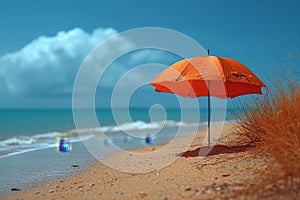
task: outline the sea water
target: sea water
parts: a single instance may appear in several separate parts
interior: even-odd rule
[[[22,187],[29,184],[36,183],[66,176],[78,170],[70,167],[73,164],[79,164],[81,170],[87,167],[95,160],[86,149],[81,142],[85,140],[93,139],[93,137],[99,137],[100,132],[105,134],[103,145],[104,150],[107,142],[111,142],[123,149],[130,149],[148,146],[145,139],[150,133],[158,131],[152,144],[150,145],[159,145],[163,144],[174,137],[179,127],[185,127],[185,131],[191,130],[200,129],[207,124],[207,109],[202,109],[198,111],[193,110],[167,109],[162,113],[161,111],[152,111],[150,114],[148,109],[141,109],[133,108],[128,110],[124,109],[119,109],[113,112],[109,109],[99,109],[95,111],[99,124],[96,128],[93,124],[89,124],[89,118],[82,117],[86,120],[84,128],[77,129],[74,122],[72,110],[0,110],[0,164],[1,168],[0,175],[1,180],[0,187],[0,192],[8,192],[11,187]],[[213,123],[223,123],[234,118],[230,110],[226,111],[226,117],[223,116],[225,110],[214,110],[212,117]],[[57,151],[59,139],[66,138],[72,143],[72,152],[65,154]],[[134,137],[125,133],[141,134],[141,137]],[[83,116],[86,111],[82,111]],[[77,136],[79,132],[81,137]]]

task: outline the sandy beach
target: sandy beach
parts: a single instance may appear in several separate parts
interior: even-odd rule
[[[270,178],[270,172],[276,173],[279,167],[268,156],[257,153],[256,148],[240,144],[233,132],[233,125],[225,125],[222,130],[222,136],[218,139],[217,144],[206,157],[199,156],[199,145],[205,138],[206,129],[198,132],[197,136],[188,150],[177,155],[178,159],[169,165],[159,170],[155,170],[147,173],[131,173],[119,171],[97,162],[90,168],[84,171],[69,177],[49,182],[35,186],[24,191],[15,191],[4,198],[7,199],[56,199],[133,199],[213,199],[285,199],[291,197],[295,197],[296,194],[288,193],[281,189],[282,183],[278,182],[271,187],[266,188],[260,193],[257,187]],[[131,155],[125,152],[120,152],[107,159],[111,162],[117,162],[122,166],[134,161],[130,159]],[[146,148],[133,150],[132,153],[140,153],[154,151],[162,147],[148,147]],[[160,162],[166,155],[161,154],[159,158],[154,158],[150,163]],[[142,159],[136,164],[145,165]],[[176,140],[184,140],[184,137]]]
[[[245,1],[175,0],[145,1],[138,0],[48,1],[0,0],[0,93],[0,200],[300,200],[300,0],[272,1],[251,0]]]

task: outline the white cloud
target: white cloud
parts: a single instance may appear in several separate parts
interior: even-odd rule
[[[99,28],[90,33],[78,28],[67,31],[60,31],[54,36],[41,36],[31,42],[18,51],[7,54],[0,57],[0,91],[2,95],[0,102],[2,106],[9,105],[12,107],[15,105],[23,107],[34,107],[37,102],[42,106],[47,104],[50,107],[57,107],[64,101],[64,105],[71,104],[71,100],[74,82],[77,73],[83,61],[94,67],[85,72],[85,81],[79,87],[80,95],[88,92],[88,88],[92,88],[98,79],[95,74],[104,69],[111,60],[108,60],[115,55],[120,54],[120,58],[107,68],[100,80],[97,95],[101,96],[101,99],[106,99],[109,106],[111,90],[114,90],[115,84],[123,77],[120,91],[125,93],[136,87],[148,82],[164,69],[158,70],[154,65],[150,64],[145,67],[138,70],[132,70],[132,69],[148,63],[159,63],[167,66],[179,58],[161,50],[145,49],[129,52],[121,57],[122,53],[135,47],[134,42],[121,36],[114,37],[111,41],[105,44],[105,51],[96,49],[94,56],[86,58],[87,55],[98,45],[119,32],[112,28]]]
[[[97,45],[118,32],[111,28],[104,29],[100,28],[95,30],[90,34],[79,28],[75,28],[67,32],[63,31],[58,32],[55,36],[50,37],[42,36],[34,40],[20,50],[0,57],[0,90],[5,90],[11,94],[20,95],[18,94],[23,94],[31,96],[34,95],[42,96],[65,95],[71,94],[74,80],[78,69],[85,56]],[[106,59],[102,55],[100,59]],[[123,47],[114,47],[114,49]]]

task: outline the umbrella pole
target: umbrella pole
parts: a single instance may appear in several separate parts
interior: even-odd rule
[[[210,147],[210,83],[209,79],[207,83],[208,91],[208,147]],[[208,56],[210,56],[210,51],[209,49],[207,50]]]
[[[210,147],[210,90],[209,92],[210,88],[210,82],[209,80],[207,84],[208,88],[208,147]]]

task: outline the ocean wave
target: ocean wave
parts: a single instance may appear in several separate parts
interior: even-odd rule
[[[0,140],[0,158],[5,156],[18,154],[36,150],[41,149],[53,147],[57,146],[59,139],[64,138],[68,138],[71,143],[79,142],[84,140],[88,140],[98,135],[99,132],[106,133],[134,132],[140,131],[157,130],[169,128],[174,128],[184,126],[194,125],[196,124],[186,123],[181,121],[177,121],[167,120],[168,121],[152,122],[148,123],[143,121],[137,121],[125,123],[119,125],[109,126],[104,126],[95,128],[75,129],[68,131],[62,132],[56,131],[38,134],[31,136],[13,136],[13,137]],[[80,136],[79,138],[78,133]]]
[[[49,133],[38,134],[31,137],[32,138],[36,140],[43,139],[56,138],[61,136],[63,134],[60,132],[47,132]]]
[[[34,143],[36,140],[30,137],[26,137],[22,136],[24,137],[14,137],[6,139],[2,141],[0,141],[0,147],[11,146],[23,145],[30,144]]]
[[[152,122],[148,123],[143,121],[139,121],[129,122],[123,123],[119,125],[109,126],[101,126],[96,128],[82,129],[79,130],[75,129],[70,131],[70,132],[75,133],[93,133],[97,132],[108,133],[115,133],[124,131],[128,132],[129,131],[135,132],[136,131],[143,131],[157,129],[169,128],[173,128],[181,126],[185,126],[192,125],[181,121],[175,121],[171,120],[156,122]]]

